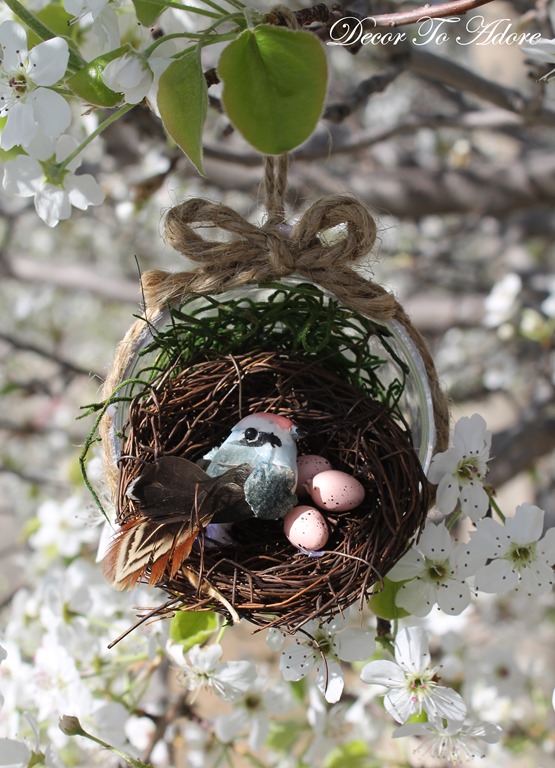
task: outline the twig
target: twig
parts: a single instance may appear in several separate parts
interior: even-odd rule
[[[531,100],[518,91],[500,85],[484,78],[449,59],[421,50],[412,48],[408,67],[416,74],[442,83],[465,93],[470,93],[499,107],[517,113],[534,125],[540,125],[555,126],[555,112],[548,109],[537,109],[535,99]]]
[[[479,7],[489,4],[494,0],[450,0],[452,1],[432,6],[428,3],[418,8],[407,11],[400,11],[392,13],[375,15],[364,21],[362,25],[366,28],[389,27],[395,27],[412,24],[424,19],[433,18],[439,18],[459,14],[464,14]]]
[[[15,338],[6,333],[0,332],[0,340],[21,351],[27,351],[47,359],[54,363],[70,374],[89,377],[93,377],[102,380],[102,375],[82,368],[71,361],[64,358],[53,352],[48,351],[30,342]]]
[[[343,10],[337,5],[332,5],[331,9],[326,4],[321,3],[310,8],[294,11],[294,15],[300,26],[311,26],[318,24],[328,28],[340,19],[356,19],[361,21],[364,28],[389,27],[396,27],[411,24],[426,18],[436,18],[456,14],[464,14],[470,11],[493,2],[493,0],[452,0],[441,4],[433,6],[427,3],[417,8],[406,11],[397,11],[392,13],[375,15],[364,18],[358,13],[347,9]],[[287,20],[276,10],[267,14],[265,22],[276,25],[286,26]]]
[[[384,91],[404,70],[404,65],[405,61],[402,57],[398,57],[387,67],[381,72],[366,79],[360,82],[346,102],[328,105],[323,114],[323,119],[327,120],[334,123],[340,123],[349,115],[357,109],[365,104],[369,97],[374,94]]]

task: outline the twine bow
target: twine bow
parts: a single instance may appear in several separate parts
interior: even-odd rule
[[[373,217],[361,202],[349,196],[331,196],[319,200],[310,207],[292,229],[282,223],[279,215],[270,215],[268,221],[260,227],[255,226],[229,207],[199,199],[188,200],[168,211],[165,227],[165,241],[201,266],[195,270],[173,273],[157,270],[147,272],[142,276],[147,308],[152,309],[182,298],[187,294],[216,294],[248,284],[257,283],[294,274],[318,284],[352,309],[380,321],[388,320],[394,315],[396,301],[382,287],[365,279],[352,267],[373,248],[376,237],[376,228]],[[195,229],[194,224],[217,228],[231,234],[230,240],[224,243],[206,239]],[[321,233],[339,225],[344,225],[344,237],[335,237],[331,244],[327,244]]]

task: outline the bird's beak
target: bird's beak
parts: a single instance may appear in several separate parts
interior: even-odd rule
[[[297,440],[306,437],[308,434],[308,432],[302,429],[295,425],[293,425],[290,430],[290,434],[291,434],[293,438]]]

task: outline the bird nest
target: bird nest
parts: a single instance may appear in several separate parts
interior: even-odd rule
[[[362,505],[347,512],[325,513],[331,535],[323,552],[312,555],[298,550],[285,537],[282,520],[248,519],[232,524],[232,545],[211,541],[202,530],[183,568],[172,578],[158,583],[170,600],[156,612],[161,616],[179,610],[212,610],[246,618],[260,626],[278,626],[291,632],[313,618],[328,618],[379,589],[384,576],[401,557],[423,525],[430,503],[430,494],[403,399],[409,387],[409,366],[397,355],[389,330],[357,315],[309,284],[292,287],[270,286],[257,298],[206,299],[200,309],[195,300],[168,311],[162,322],[148,328],[150,343],[143,346],[127,366],[127,377],[110,400],[118,411],[109,439],[118,445],[117,522],[124,523],[141,514],[126,491],[146,463],[171,454],[197,462],[214,446],[220,445],[240,418],[257,411],[286,415],[307,434],[297,442],[299,454],[315,454],[327,458],[333,467],[360,480],[366,492]],[[379,355],[369,342],[380,339]]]

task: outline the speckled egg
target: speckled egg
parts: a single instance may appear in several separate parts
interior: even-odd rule
[[[306,485],[319,473],[332,468],[331,463],[323,457],[311,454],[298,456],[297,463],[297,470],[298,474],[297,485],[297,494],[301,496],[308,496],[309,494]]]
[[[364,487],[357,479],[344,472],[331,469],[317,474],[308,485],[309,494],[313,502],[326,511],[344,512],[356,508],[362,503],[365,495]]]
[[[283,520],[284,526],[284,533],[292,544],[297,547],[312,551],[316,551],[322,549],[329,539],[329,530],[325,519],[321,512],[313,507],[305,505],[299,505],[290,510],[285,516]]]

